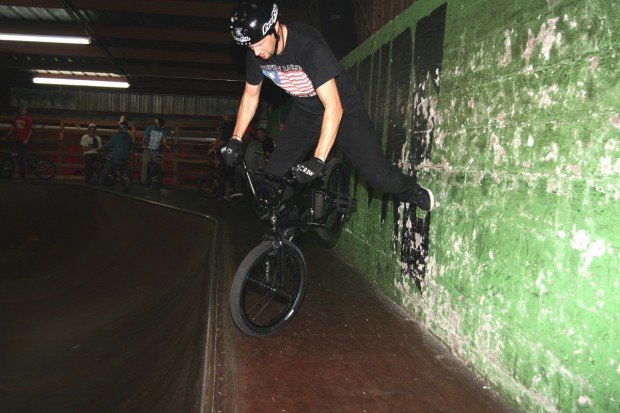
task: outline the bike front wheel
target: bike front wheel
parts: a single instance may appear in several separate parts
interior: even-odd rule
[[[279,330],[292,320],[302,303],[307,283],[307,267],[303,256],[299,249],[291,242],[264,241],[252,250],[244,259],[235,274],[230,293],[230,309],[234,322],[241,331],[251,336],[260,337],[269,335]]]
[[[6,158],[8,159],[4,159],[0,160],[0,176],[4,178],[10,178],[13,176],[14,170],[14,164],[12,159],[10,158]]]
[[[46,180],[52,179],[55,175],[56,171],[56,166],[52,161],[48,160],[41,160],[36,163],[35,168],[35,173],[37,177],[41,179]]]

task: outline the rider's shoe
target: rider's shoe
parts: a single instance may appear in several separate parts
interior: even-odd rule
[[[419,208],[425,211],[431,211],[436,207],[435,203],[434,196],[433,192],[429,189],[421,186],[419,186],[408,201],[415,203]]]
[[[230,200],[236,199],[244,196],[244,193],[239,191],[232,191],[225,195],[225,199]]]

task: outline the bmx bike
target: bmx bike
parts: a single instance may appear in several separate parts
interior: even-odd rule
[[[147,179],[145,184],[149,188],[157,190],[161,189],[162,185],[162,176],[163,172],[161,166],[164,160],[164,155],[160,152],[153,152],[152,150],[151,157],[147,170]],[[144,150],[150,150],[149,148]]]
[[[26,162],[26,174],[35,174],[39,179],[46,180],[50,180],[55,176],[56,170],[56,166],[51,160],[43,159],[39,160],[26,154],[25,164]],[[17,161],[17,153],[11,153],[10,155],[0,161],[0,176],[4,178],[12,178],[16,169],[15,164]]]
[[[291,240],[290,231],[313,229],[325,245],[332,246],[339,234],[346,216],[357,203],[348,193],[348,174],[341,160],[333,159],[327,163],[325,175],[311,183],[303,185],[295,184],[295,180],[290,171],[282,177],[248,169],[244,161],[240,164],[253,197],[267,211],[270,226],[262,242],[249,252],[238,267],[230,291],[230,310],[234,322],[241,331],[251,336],[262,337],[275,333],[291,321],[301,306],[307,283],[307,267],[303,254]],[[269,190],[267,195],[257,193],[256,183],[262,180]],[[293,188],[293,195],[288,197],[284,195],[287,188]]]
[[[114,186],[118,179],[120,180],[122,189],[127,192],[131,186],[131,177],[127,161],[123,164],[114,164],[107,174],[104,181],[106,186]],[[100,151],[103,162],[102,161],[103,165],[111,159],[111,151]]]

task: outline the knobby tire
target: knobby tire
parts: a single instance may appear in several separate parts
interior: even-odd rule
[[[236,273],[230,291],[230,309],[234,322],[241,331],[251,336],[262,337],[275,333],[291,321],[299,309],[302,303],[307,283],[307,267],[303,256],[299,249],[292,242],[284,241],[279,247],[276,241],[264,241],[253,249],[243,260]]]

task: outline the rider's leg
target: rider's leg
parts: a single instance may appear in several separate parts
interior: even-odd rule
[[[146,184],[148,180],[148,167],[152,157],[152,155],[151,151],[147,148],[145,148],[143,152],[142,160],[141,173],[141,183]]]
[[[322,115],[314,115],[293,107],[287,120],[286,127],[281,135],[278,139],[275,149],[271,155],[269,161],[265,167],[264,173],[281,176],[293,166],[301,162],[318,141],[322,123]]]
[[[110,159],[105,162],[105,163],[101,172],[101,174],[99,178],[99,182],[101,186],[104,186],[109,185],[108,178],[109,173],[111,172],[114,167],[114,162]]]
[[[131,184],[131,178],[132,174],[130,169],[129,168],[129,162],[127,161],[115,161],[114,165],[117,169],[121,178],[126,177],[128,181],[128,184]]]
[[[268,174],[282,176],[293,166],[303,161],[310,150],[313,149],[317,142],[319,137],[322,123],[322,115],[314,115],[293,107],[287,120],[286,127],[281,135],[278,139],[275,149],[271,155],[269,161],[263,171]],[[288,187],[282,199],[286,199],[292,196],[292,188]]]
[[[384,156],[379,138],[374,131],[374,127],[370,118],[366,112],[354,115],[345,115],[341,121],[336,142],[350,159],[355,166],[373,187],[384,192],[394,194],[399,200],[416,203],[419,207],[425,210],[432,210],[434,206],[433,195],[431,191],[419,185],[415,176],[405,175],[400,169]]]
[[[85,183],[90,184],[92,180],[94,172],[94,162],[95,162],[97,158],[97,154],[86,154],[85,156],[84,154],[85,170]]]

